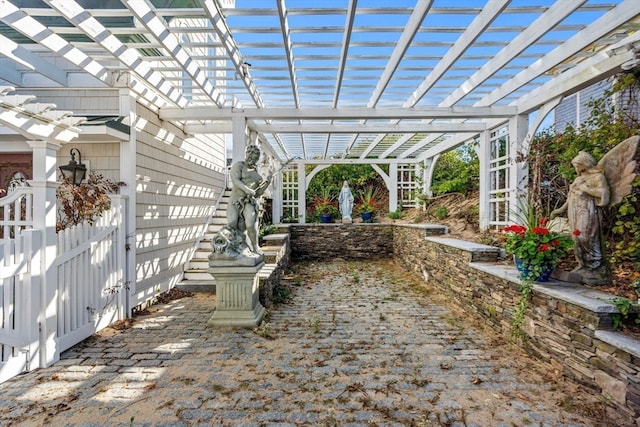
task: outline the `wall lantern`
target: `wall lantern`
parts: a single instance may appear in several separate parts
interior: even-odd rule
[[[71,159],[67,165],[61,166],[59,168],[64,177],[65,178],[71,180],[75,186],[80,185],[86,174],[86,167],[82,163],[80,150],[73,148],[70,151]],[[76,162],[74,152],[78,154],[79,162]]]

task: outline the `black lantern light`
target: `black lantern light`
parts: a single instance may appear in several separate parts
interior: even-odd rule
[[[67,165],[61,166],[59,168],[64,177],[65,178],[71,180],[75,186],[80,185],[86,174],[86,168],[81,162],[81,154],[79,150],[75,148],[70,150],[71,159]],[[76,162],[74,152],[78,154],[79,162]]]

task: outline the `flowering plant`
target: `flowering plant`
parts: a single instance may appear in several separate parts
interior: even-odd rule
[[[553,269],[562,257],[567,254],[573,243],[572,238],[567,235],[552,231],[547,226],[547,218],[542,218],[536,221],[531,218],[528,222],[528,226],[516,224],[505,227],[502,231],[505,235],[505,249],[507,253],[514,255],[516,259],[521,261],[524,267],[520,273],[520,279],[525,280],[534,280],[539,277],[548,269]],[[579,230],[575,230],[573,234],[580,234]]]
[[[315,212],[319,215],[325,214],[338,215],[339,211],[336,202],[330,196],[326,195],[319,195],[314,198],[312,205]]]
[[[356,208],[358,212],[363,213],[375,213],[378,208],[378,202],[377,200],[379,191],[377,187],[370,186],[359,193],[359,199]]]

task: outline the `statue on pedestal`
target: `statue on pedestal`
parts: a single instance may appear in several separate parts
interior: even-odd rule
[[[348,181],[345,180],[339,196],[339,207],[342,217],[343,222],[348,222],[352,221],[352,212],[354,201],[354,197],[349,186]]]
[[[605,253],[601,227],[601,208],[619,203],[631,190],[631,183],[635,177],[634,171],[636,163],[633,159],[640,136],[635,136],[625,140],[605,154],[597,164],[595,160],[589,153],[581,152],[571,161],[578,175],[571,185],[566,203],[551,213],[552,219],[566,211],[574,242],[574,252],[578,266],[571,272],[572,276],[583,283],[593,285],[605,285],[611,282],[611,272]]]
[[[260,149],[256,146],[250,145],[246,148],[244,161],[237,161],[233,163],[230,170],[231,190],[231,195],[227,213],[227,224],[215,237],[212,243],[213,249],[210,259],[234,259],[240,257],[262,259],[262,252],[258,245],[258,215],[259,211],[258,200],[268,187],[271,181],[271,175],[264,180],[257,170],[257,164],[260,157]]]

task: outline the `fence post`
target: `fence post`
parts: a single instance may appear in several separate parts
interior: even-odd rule
[[[54,265],[57,254],[56,218],[57,205],[56,200],[57,153],[62,145],[45,141],[27,141],[33,151],[33,180],[29,181],[30,186],[33,187],[33,211],[38,213],[34,216],[34,229],[43,231],[40,248],[34,252],[40,257],[40,304],[38,308],[38,324],[40,331],[40,366],[44,367],[52,364],[59,360],[59,353],[56,346],[57,326],[57,273]]]
[[[28,238],[26,238],[27,246],[23,248],[30,269],[28,283],[23,284],[29,287],[23,290],[24,300],[20,301],[24,314],[20,320],[25,326],[23,331],[27,336],[28,340],[26,348],[20,349],[26,351],[26,355],[27,361],[25,369],[28,371],[40,367],[40,341],[38,320],[41,304],[41,275],[40,266],[41,268],[40,250],[42,242],[41,238],[42,234],[41,230],[30,229],[20,232]]]

